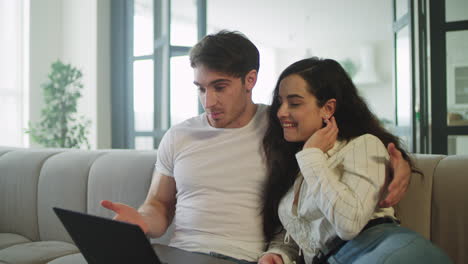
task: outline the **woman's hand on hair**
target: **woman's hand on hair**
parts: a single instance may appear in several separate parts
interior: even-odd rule
[[[334,145],[336,141],[339,130],[338,129],[335,118],[332,116],[329,120],[325,120],[326,126],[316,131],[305,143],[303,148],[317,148],[321,149],[324,153],[331,149]]]

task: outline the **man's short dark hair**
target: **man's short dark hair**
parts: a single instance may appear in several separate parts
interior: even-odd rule
[[[221,72],[232,76],[244,79],[247,73],[254,69],[258,71],[259,69],[259,52],[255,45],[244,35],[240,32],[223,30],[215,34],[207,35],[190,50],[190,59],[191,67],[195,68],[199,66],[203,66],[213,71]]]

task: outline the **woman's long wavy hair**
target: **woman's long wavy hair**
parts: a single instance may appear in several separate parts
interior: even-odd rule
[[[265,241],[270,241],[282,228],[278,215],[278,207],[282,198],[292,186],[299,172],[299,168],[295,156],[303,147],[304,142],[288,142],[284,139],[282,127],[277,117],[277,113],[280,106],[279,97],[279,87],[282,80],[290,75],[297,74],[306,81],[310,93],[316,97],[318,106],[322,107],[329,99],[336,98],[336,108],[334,114],[339,131],[337,139],[347,141],[365,134],[371,134],[379,138],[387,146],[392,141],[401,152],[404,159],[409,162],[413,171],[417,171],[409,157],[406,151],[404,151],[398,138],[387,131],[380,123],[376,116],[372,114],[365,102],[358,94],[356,87],[340,64],[331,59],[321,59],[315,57],[297,61],[285,69],[281,74],[278,80],[274,91],[272,104],[268,112],[269,124],[263,140],[263,145],[266,157],[268,178],[264,191],[263,217]]]

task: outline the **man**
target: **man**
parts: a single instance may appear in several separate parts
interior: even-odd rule
[[[263,238],[261,209],[263,184],[266,176],[266,169],[263,160],[262,140],[267,124],[266,114],[267,106],[254,104],[252,100],[252,90],[256,84],[259,67],[259,54],[256,46],[240,33],[222,31],[216,34],[207,36],[192,48],[190,55],[191,66],[194,70],[194,84],[198,87],[200,100],[206,112],[174,126],[166,133],[159,147],[155,175],[152,181],[146,200],[138,210],[123,204],[103,200],[102,205],[116,213],[115,219],[138,224],[144,232],[153,237],[158,237],[164,234],[174,219],[175,231],[169,245],[187,250],[209,254],[243,263],[256,262],[261,253],[265,250],[266,244]],[[400,200],[406,189],[409,179],[409,166],[393,146],[388,146],[395,172],[395,178],[389,188],[390,194],[383,202],[383,206],[393,205]]]

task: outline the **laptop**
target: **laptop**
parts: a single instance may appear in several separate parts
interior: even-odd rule
[[[127,264],[131,263],[146,264],[180,264],[184,263],[215,264],[232,264],[232,262],[215,258],[210,256],[191,252],[159,244],[152,245],[139,226],[132,224],[102,217],[91,215],[62,208],[54,207],[53,209],[76,245],[80,250],[83,256],[89,264],[104,264],[108,263],[117,264]]]
[[[55,207],[53,209],[57,215],[86,260],[89,264],[118,263],[122,263],[162,264],[152,247],[149,241],[139,226],[132,224],[105,218],[69,210]]]

